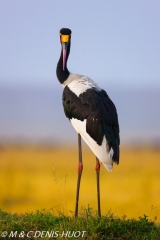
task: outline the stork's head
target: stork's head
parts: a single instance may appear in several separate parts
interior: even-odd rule
[[[71,33],[72,33],[70,29],[66,28],[62,28],[60,31],[60,41],[62,46],[63,62],[63,70],[65,70],[66,66],[67,59],[69,54],[70,49]]]

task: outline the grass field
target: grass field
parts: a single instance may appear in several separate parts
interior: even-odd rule
[[[0,206],[4,211],[22,213],[45,209],[46,211],[50,210],[57,215],[59,211],[67,215],[73,215],[75,204],[75,195],[77,176],[77,148],[57,147],[1,147],[0,152]],[[108,173],[102,165],[101,172],[101,197],[102,215],[108,214],[109,209],[113,213],[120,217],[125,215],[129,218],[137,218],[145,214],[153,221],[157,216],[157,221],[160,222],[160,151],[155,149],[154,148],[122,148],[121,151],[120,165],[115,165],[112,173]],[[83,152],[83,157],[84,169],[82,177],[80,197],[80,206],[87,208],[88,205],[96,211],[97,210],[96,187],[95,164],[95,159],[90,150],[85,148]]]
[[[133,219],[119,218],[113,214],[109,213],[107,215],[100,218],[96,215],[92,213],[89,209],[84,209],[83,217],[77,217],[79,218],[65,216],[63,215],[55,216],[48,212],[41,211],[37,211],[33,213],[17,214],[13,214],[5,212],[0,209],[0,239],[12,239],[10,238],[19,239],[40,239],[42,238],[46,240],[53,239],[80,239],[95,240],[99,239],[112,240],[160,240],[160,225],[155,223],[154,221],[149,220],[147,216],[140,217],[139,219]]]

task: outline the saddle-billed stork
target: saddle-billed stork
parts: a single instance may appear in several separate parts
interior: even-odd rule
[[[118,117],[115,105],[111,100],[105,91],[98,86],[93,80],[88,77],[82,75],[70,73],[67,67],[67,62],[70,51],[71,41],[71,30],[67,28],[62,28],[60,31],[60,42],[62,47],[60,57],[58,62],[56,71],[57,77],[59,81],[64,88],[62,100],[65,114],[67,118],[68,118],[78,134],[79,159],[78,164],[78,173],[77,188],[76,197],[75,216],[78,217],[78,211],[79,193],[81,176],[83,168],[82,157],[81,136],[96,156],[96,163],[97,187],[98,209],[98,215],[101,216],[100,199],[99,177],[100,169],[100,163],[102,163],[107,170],[111,172],[114,163],[119,164],[119,148],[120,142]]]

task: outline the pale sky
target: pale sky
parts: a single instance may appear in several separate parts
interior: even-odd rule
[[[87,75],[97,82],[101,86],[109,84],[115,88],[124,87],[151,87],[155,88],[160,87],[160,0],[94,0],[31,0],[0,0],[0,86],[27,86],[42,87],[46,86],[59,87],[59,83],[56,78],[56,66],[60,54],[59,29],[66,26],[72,30],[72,40],[71,50],[68,62],[68,69],[72,72]]]

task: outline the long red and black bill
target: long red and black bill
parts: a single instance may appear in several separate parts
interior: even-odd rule
[[[63,57],[63,67],[62,65],[63,69],[64,70],[65,70],[66,64],[67,51],[68,45],[70,39],[70,35],[63,35],[61,34],[60,36],[62,45]]]

